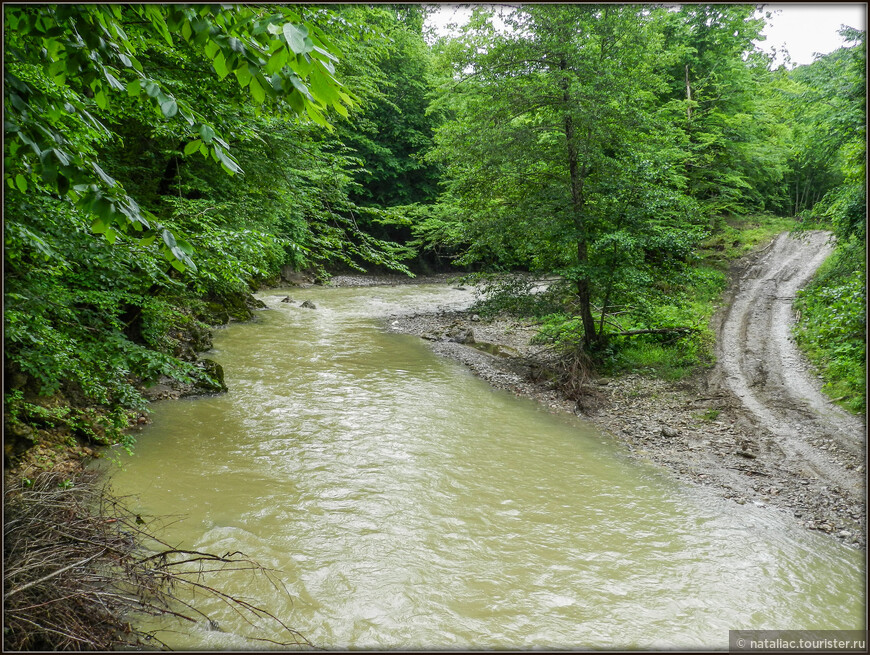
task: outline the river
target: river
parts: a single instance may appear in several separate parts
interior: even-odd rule
[[[119,453],[121,466],[110,467],[115,493],[134,496],[133,509],[147,516],[177,516],[160,533],[172,545],[221,553],[237,550],[280,572],[287,596],[246,572],[222,573],[220,587],[264,606],[318,646],[334,648],[529,648],[533,647],[728,648],[728,629],[864,629],[864,556],[824,536],[798,529],[769,509],[737,505],[678,483],[653,466],[630,459],[624,448],[577,417],[552,414],[537,404],[491,387],[459,364],[434,355],[419,338],[382,332],[376,320],[393,312],[468,306],[472,293],[431,284],[392,287],[292,289],[293,304],[279,302],[289,291],[268,291],[259,296],[270,306],[251,322],[217,330],[210,356],[224,366],[229,393],[154,404],[151,424],[140,433],[133,457]],[[223,605],[208,603],[222,631],[162,619],[141,624],[166,630],[158,636],[177,649],[242,649],[263,647],[247,637],[281,638],[266,622],[254,629]],[[308,298],[318,305],[314,310],[298,306]]]

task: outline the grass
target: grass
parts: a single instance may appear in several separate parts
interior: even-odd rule
[[[650,375],[671,381],[678,381],[692,374],[696,367],[696,363],[693,359],[680,355],[678,348],[654,343],[637,343],[620,348],[616,356],[612,371],[621,373],[630,372]]]
[[[865,287],[866,275],[862,258],[855,252],[837,250],[822,266],[813,281],[799,293],[795,305],[799,317],[794,332],[798,345],[819,373],[824,381],[823,391],[835,402],[852,413],[862,415],[866,407],[866,346]]]
[[[768,241],[781,232],[794,230],[799,224],[793,219],[768,215],[757,215],[753,216],[720,218],[715,222],[711,235],[700,244],[699,254],[701,266],[723,271],[727,271],[730,262],[750,253],[753,249]]]
[[[720,218],[716,222],[710,236],[701,243],[697,252],[698,258],[689,281],[681,290],[682,302],[664,303],[656,307],[656,318],[664,324],[695,326],[699,331],[688,337],[667,340],[659,337],[636,337],[619,344],[607,368],[610,374],[634,372],[671,381],[684,379],[713,364],[715,360],[713,354],[715,336],[709,326],[727,285],[727,273],[731,263],[769,241],[782,231],[791,231],[798,225],[794,219],[765,215]]]

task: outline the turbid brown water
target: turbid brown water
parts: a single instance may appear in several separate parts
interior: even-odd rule
[[[158,404],[132,456],[112,476],[118,493],[138,495],[137,511],[150,515],[181,515],[161,536],[175,545],[224,553],[238,550],[281,572],[289,598],[244,573],[227,573],[220,586],[266,606],[318,646],[340,648],[727,647],[729,628],[864,629],[864,559],[861,553],[790,525],[764,509],[737,506],[673,481],[652,466],[631,460],[619,446],[579,419],[547,413],[538,405],[492,388],[458,364],[436,356],[416,337],[383,333],[375,318],[439,304],[453,309],[470,303],[471,293],[438,286],[293,290],[294,304],[279,302],[286,292],[264,293],[268,307],[253,324],[235,324],[217,333],[212,357],[224,366],[230,393]],[[218,603],[206,606],[223,631],[162,621],[160,637],[176,648],[237,649],[258,647],[245,637],[279,637],[266,624],[254,629]],[[318,306],[313,310],[298,306],[307,298]]]

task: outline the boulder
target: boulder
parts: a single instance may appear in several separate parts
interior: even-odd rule
[[[456,327],[450,329],[447,334],[447,340],[450,341],[462,344],[475,344],[475,339],[473,329],[466,327]]]
[[[203,376],[198,383],[197,387],[207,392],[224,392],[228,390],[224,380],[224,372],[222,366],[213,360],[207,359],[201,359],[201,367],[203,371],[210,379]]]
[[[312,301],[308,300],[303,301],[300,306],[304,308],[312,309],[316,309],[317,307]]]

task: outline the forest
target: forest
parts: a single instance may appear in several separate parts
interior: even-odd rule
[[[419,5],[4,5],[4,18],[4,416],[6,465],[38,443],[71,449],[118,443],[133,447],[125,428],[148,406],[142,391],[164,377],[220,391],[220,371],[196,358],[209,345],[209,326],[251,318],[252,292],[299,271],[327,284],[331,274],[349,270],[420,275],[446,271],[484,283],[489,291],[480,312],[515,312],[540,321],[539,338],[588,366],[612,373],[633,370],[674,378],[711,362],[709,319],[726,283],[728,262],[780,230],[825,229],[836,234],[837,250],[799,299],[798,341],[823,376],[830,396],[855,413],[865,412],[865,33],[844,25],[848,45],[805,66],[773,68],[771,57],[753,46],[766,21],[753,5],[568,5],[476,6],[469,21],[450,36],[435,35],[425,18],[438,8]],[[529,280],[558,278],[546,294],[530,294]]]

